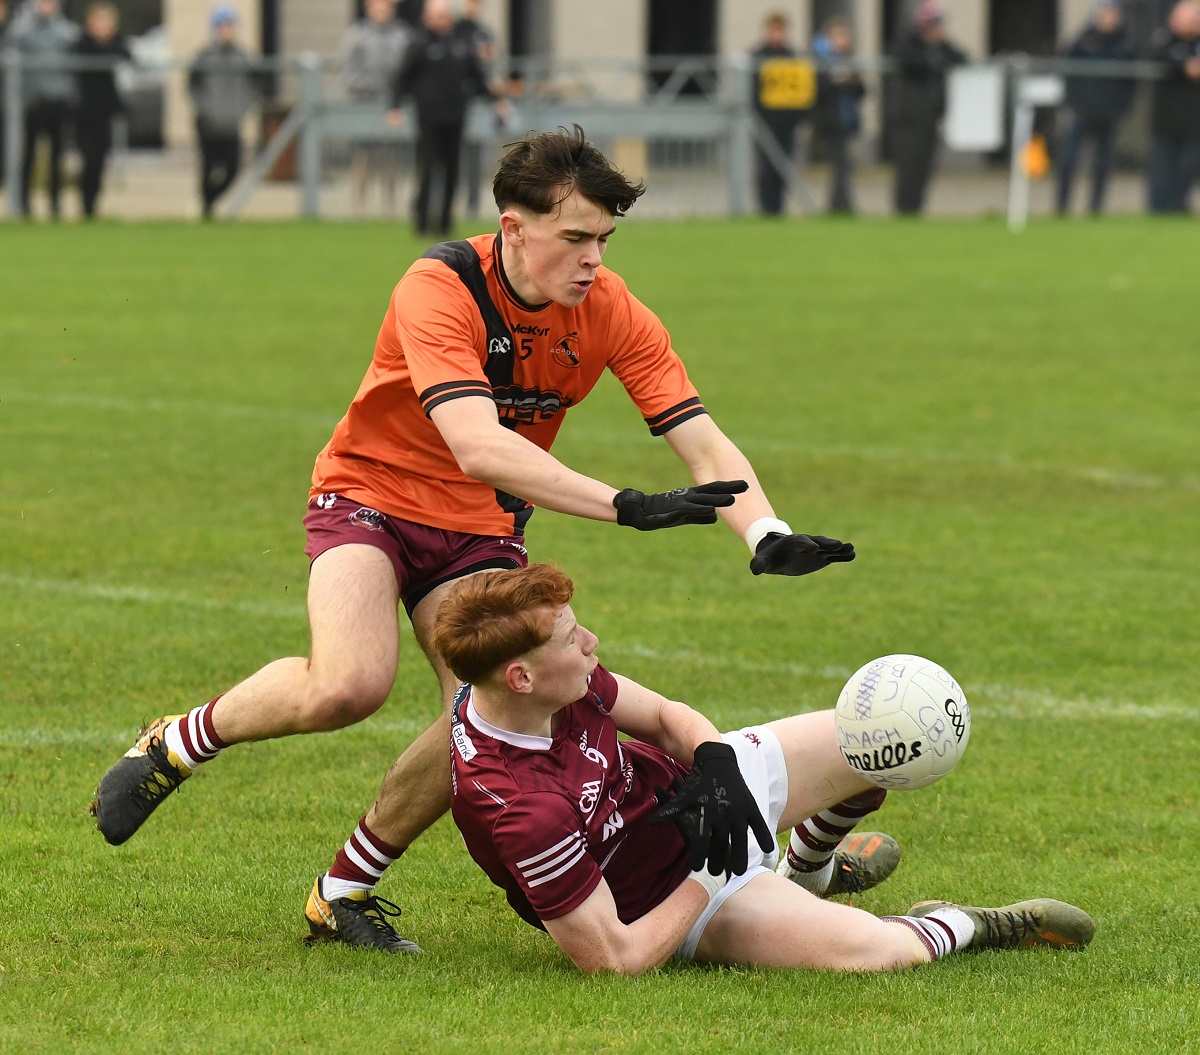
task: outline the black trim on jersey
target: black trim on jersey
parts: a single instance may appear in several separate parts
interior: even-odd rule
[[[491,297],[478,253],[468,241],[455,241],[435,244],[422,257],[440,260],[456,273],[475,301],[485,326],[487,356],[483,371],[493,387],[513,384],[514,344],[511,331]]]
[[[477,572],[487,570],[513,570],[523,566],[513,558],[499,557],[491,557],[483,560],[428,583],[405,598],[404,605],[410,620],[417,605],[439,586]]]
[[[662,436],[683,422],[708,413],[698,397],[694,397],[681,403],[654,417],[644,419],[653,436]]]
[[[502,246],[502,235],[497,232],[494,248],[494,258],[496,262],[496,271],[503,290],[510,299],[521,309],[530,312],[537,312],[545,309],[551,304],[551,300],[536,305],[530,304],[517,293],[509,280],[503,265]]]
[[[492,390],[485,393],[494,400],[494,389],[512,387],[515,355],[512,333],[491,297],[478,253],[467,240],[437,243],[424,253],[422,257],[440,260],[456,273],[475,301],[485,327],[487,352],[484,371]],[[534,510],[526,501],[499,489],[495,489],[496,500],[501,510],[514,516],[513,534],[521,535]],[[449,393],[424,408],[427,415],[434,406],[462,395],[473,395],[477,392],[465,389],[455,393]],[[498,233],[495,253],[498,264],[500,249]],[[499,274],[506,284],[501,264]],[[485,391],[481,385],[478,394]],[[516,427],[514,422],[507,427]]]
[[[418,398],[427,417],[434,408],[454,399],[471,396],[494,399],[493,391],[485,384],[469,378],[462,381],[448,382],[432,386],[419,394]]]
[[[461,706],[469,697],[471,686],[469,682],[462,682],[459,686],[454,695],[452,705],[452,724],[459,724],[462,720],[460,710]]]

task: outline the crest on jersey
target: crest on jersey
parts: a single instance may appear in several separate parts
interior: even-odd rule
[[[507,337],[502,336],[490,338],[488,348],[488,356],[503,356],[511,354],[512,347],[511,340]]]
[[[365,506],[353,511],[348,518],[350,522],[372,531],[384,531],[386,523],[386,515],[379,511]]]
[[[554,342],[551,354],[555,363],[564,368],[571,369],[579,368],[580,360],[578,352],[578,335],[576,331],[572,331]]]

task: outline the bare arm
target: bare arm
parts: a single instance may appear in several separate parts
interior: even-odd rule
[[[708,904],[709,894],[699,882],[689,878],[661,903],[645,915],[628,925],[620,921],[610,889],[604,879],[580,907],[557,919],[545,921],[546,929],[556,943],[580,969],[589,974],[605,970],[623,974],[638,974],[663,965],[677,949]]]
[[[543,508],[599,521],[615,522],[617,513],[612,501],[618,489],[573,471],[546,452],[515,432],[500,425],[494,402],[484,396],[466,396],[436,406],[429,415],[465,474]]]
[[[665,434],[667,441],[698,483],[704,480],[746,480],[750,489],[738,497],[733,505],[720,510],[720,515],[739,538],[745,539],[750,525],[761,518],[771,518],[775,515],[748,459],[721,431],[710,416],[701,415],[682,423]]]
[[[658,693],[620,675],[614,675],[618,685],[618,696],[610,712],[620,731],[659,748],[684,765],[692,765],[694,749],[703,742],[721,742],[721,734],[709,719],[684,703],[667,699]]]

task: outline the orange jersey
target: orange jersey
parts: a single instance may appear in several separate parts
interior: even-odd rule
[[[479,260],[475,279],[493,308],[491,333],[472,294],[456,269],[475,259],[464,243],[443,243],[415,262],[397,284],[378,336],[373,360],[352,404],[316,460],[310,495],[337,492],[396,517],[447,530],[488,536],[519,533],[529,513],[524,503],[464,474],[428,414],[433,408],[456,398],[481,395],[494,399],[501,422],[546,451],[552,446],[566,411],[590,393],[606,367],[619,379],[656,436],[705,411],[662,322],[630,293],[619,276],[601,266],[583,304],[571,310],[552,302],[533,308],[518,299],[502,270],[499,234],[468,239]]]

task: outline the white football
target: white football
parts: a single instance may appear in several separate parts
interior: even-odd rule
[[[842,689],[835,712],[838,746],[846,762],[873,784],[887,789],[916,789],[932,784],[953,769],[965,751],[970,737],[971,723],[969,706],[961,687],[939,664],[914,655],[892,655],[873,660],[857,670]]]

